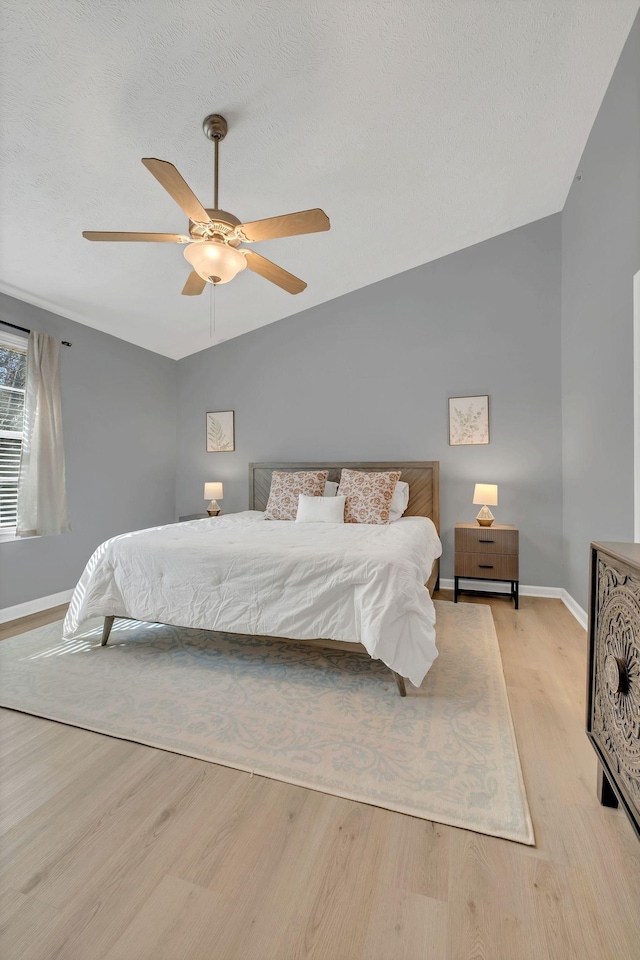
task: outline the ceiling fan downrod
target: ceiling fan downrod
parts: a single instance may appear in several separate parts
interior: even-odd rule
[[[228,130],[228,126],[225,118],[217,114],[213,114],[207,116],[203,122],[203,130],[206,137],[214,142],[215,148],[214,171],[214,209],[219,209],[218,198],[218,188],[219,178],[218,174],[219,162],[219,142],[224,139]]]

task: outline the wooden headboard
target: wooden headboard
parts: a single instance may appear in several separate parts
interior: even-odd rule
[[[410,497],[405,516],[423,516],[431,519],[439,533],[439,461],[410,461],[408,462],[383,462],[263,463],[249,463],[249,508],[257,510],[265,510],[270,490],[272,472],[276,470],[291,471],[314,470],[328,470],[328,480],[339,481],[342,468],[366,471],[378,471],[401,470],[401,481],[409,483]]]

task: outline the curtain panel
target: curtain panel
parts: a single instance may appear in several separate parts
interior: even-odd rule
[[[24,428],[17,505],[17,537],[60,534],[70,530],[66,497],[59,358],[60,343],[55,337],[31,331],[28,340]]]

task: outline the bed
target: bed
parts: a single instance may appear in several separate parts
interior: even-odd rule
[[[77,636],[91,617],[104,617],[103,642],[105,646],[115,617],[248,635],[257,635],[347,649],[359,648],[390,667],[401,695],[406,695],[405,677],[418,687],[437,655],[435,640],[435,611],[429,594],[437,584],[441,546],[439,538],[439,466],[438,462],[364,463],[273,463],[249,464],[249,511],[168,525],[117,536],[101,545],[91,558],[75,590],[64,625],[64,637]],[[339,480],[341,468],[369,471],[400,470],[402,480],[409,483],[409,502],[403,518],[387,525],[298,523],[263,519],[273,471],[328,470],[330,480]]]

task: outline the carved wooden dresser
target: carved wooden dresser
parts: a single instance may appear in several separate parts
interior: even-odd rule
[[[598,792],[601,803],[611,806],[622,805],[640,838],[640,544],[606,543],[591,543],[590,605],[589,616],[589,658],[587,700],[587,733],[599,759]]]

